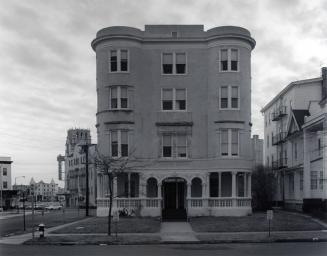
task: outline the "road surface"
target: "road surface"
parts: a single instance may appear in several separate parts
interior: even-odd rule
[[[254,244],[230,244],[208,245],[149,245],[119,246],[41,246],[34,246],[22,245],[18,246],[6,245],[0,245],[0,255],[11,256],[21,256],[23,252],[23,256],[44,256],[61,255],[59,256],[70,255],[87,256],[92,255],[139,256],[176,256],[204,256],[237,256],[241,255],[256,256],[326,256],[327,254],[327,242],[318,242],[314,243],[284,243]]]

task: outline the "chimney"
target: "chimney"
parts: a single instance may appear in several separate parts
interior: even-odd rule
[[[322,100],[326,99],[327,95],[327,67],[322,67],[322,80],[323,78],[322,83]]]

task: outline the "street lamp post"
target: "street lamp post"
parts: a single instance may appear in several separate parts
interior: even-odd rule
[[[15,177],[15,182],[14,184],[16,187],[17,183],[16,182],[18,178],[24,178],[25,180],[25,176],[17,176],[19,177]],[[17,201],[18,199],[16,196],[16,204],[18,214],[19,212],[19,205]],[[22,188],[21,186],[19,190],[22,190]]]

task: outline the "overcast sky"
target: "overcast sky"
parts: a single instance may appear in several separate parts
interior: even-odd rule
[[[52,1],[48,0],[10,1],[0,0],[0,128],[0,156],[11,156],[14,162],[12,168],[13,184],[16,177],[26,175],[26,179],[18,178],[17,183],[28,183],[33,176],[36,181],[42,179],[48,183],[52,178],[58,181],[56,155],[63,154],[67,129],[75,127],[90,128],[94,143],[96,139],[95,124],[96,103],[95,66],[95,55],[89,44],[98,30],[104,27],[119,25],[132,26],[144,30],[144,24],[203,24],[206,30],[216,26],[229,25],[241,26],[249,29],[257,44],[252,56],[252,100],[253,134],[263,135],[263,120],[260,110],[271,98],[291,81],[320,76],[322,66],[327,64],[327,1],[289,0],[228,0],[224,1],[186,0],[134,0],[126,1],[110,0],[104,1],[60,0]]]

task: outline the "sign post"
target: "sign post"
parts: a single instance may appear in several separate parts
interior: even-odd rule
[[[270,238],[270,230],[271,228],[270,225],[271,227],[270,223],[273,218],[273,211],[271,210],[267,210],[267,214],[268,226],[268,235]]]
[[[119,216],[119,212],[117,211],[115,211],[113,215],[113,221],[115,224],[115,236],[117,242],[118,239],[118,228]]]

